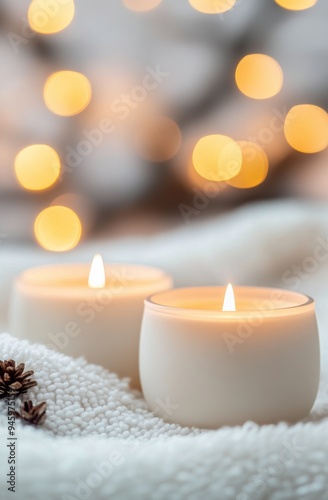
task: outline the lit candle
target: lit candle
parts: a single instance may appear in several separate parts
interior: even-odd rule
[[[96,255],[91,266],[82,264],[45,266],[27,270],[16,280],[12,296],[10,312],[10,331],[18,337],[45,344],[66,354],[75,357],[84,356],[90,362],[101,365],[122,376],[130,377],[134,387],[140,387],[138,363],[140,327],[145,298],[154,293],[169,289],[172,285],[172,278],[159,269],[135,265],[116,264],[104,266],[101,256]]]
[[[213,287],[177,289],[157,294],[146,300],[140,343],[140,370],[142,387],[146,399],[153,410],[159,411],[163,407],[163,415],[169,421],[188,426],[213,429],[225,425],[240,425],[249,420],[262,424],[299,420],[305,417],[311,409],[317,395],[320,365],[319,340],[313,299],[306,296],[283,290],[247,287],[236,287],[234,295],[230,284],[226,290],[221,287]]]

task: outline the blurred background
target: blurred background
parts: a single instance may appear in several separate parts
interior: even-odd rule
[[[0,8],[1,25],[0,52],[1,69],[0,92],[0,233],[6,236],[6,242],[25,243],[51,251],[68,251],[93,238],[150,235],[213,217],[254,201],[281,198],[326,200],[328,196],[327,167],[328,122],[326,110],[328,104],[327,27],[328,5],[326,1],[304,0],[127,0],[80,2],[69,0],[2,0]]]

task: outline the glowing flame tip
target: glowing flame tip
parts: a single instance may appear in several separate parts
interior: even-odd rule
[[[231,284],[232,283],[229,283],[226,290],[223,304],[222,311],[236,311],[235,299],[234,294],[233,288]]]
[[[89,276],[88,284],[90,288],[100,289],[105,287],[106,283],[106,278],[104,264],[102,257],[100,254],[96,254],[93,259],[90,271]]]

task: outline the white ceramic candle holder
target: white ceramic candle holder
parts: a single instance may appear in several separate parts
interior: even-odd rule
[[[77,357],[84,356],[89,362],[102,365],[122,377],[130,377],[132,386],[140,388],[139,369],[139,345],[140,329],[145,298],[151,294],[171,288],[173,280],[161,270],[149,267],[120,264],[109,265],[105,267],[107,279],[105,287],[93,289],[88,286],[89,264],[44,266],[25,271],[16,281],[12,296],[10,312],[10,332],[18,337],[45,344],[70,356]]]
[[[157,294],[146,300],[141,336],[140,353],[140,372],[143,391],[146,399],[152,409],[170,421],[186,426],[212,429],[227,425],[240,425],[248,421],[266,424],[303,419],[310,411],[317,395],[320,367],[319,340],[313,299],[300,294],[283,290],[236,287],[235,291],[237,311],[227,312],[221,310],[225,289],[218,287],[177,289]]]

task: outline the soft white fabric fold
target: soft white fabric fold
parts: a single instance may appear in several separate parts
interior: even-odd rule
[[[15,498],[20,499],[117,499],[201,499],[236,499],[241,500],[262,498],[277,499],[303,498],[308,500],[325,499],[328,488],[328,380],[323,378],[320,394],[314,410],[306,421],[290,426],[284,424],[260,427],[250,422],[241,427],[223,428],[216,431],[202,431],[165,423],[164,419],[152,416],[140,394],[130,390],[126,380],[122,380],[100,367],[88,364],[82,359],[75,360],[36,344],[18,340],[7,334],[1,334],[0,339],[0,350],[2,358],[26,362],[26,369],[34,368],[39,385],[31,390],[30,396],[35,402],[48,401],[48,414],[46,423],[40,428],[23,425],[17,420],[17,486]],[[5,480],[7,464],[5,403],[1,402],[0,475],[1,500],[11,499],[13,494],[7,491]]]

